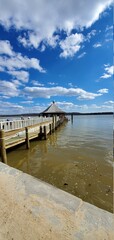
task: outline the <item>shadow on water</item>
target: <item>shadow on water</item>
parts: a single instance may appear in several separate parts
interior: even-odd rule
[[[112,185],[113,174],[112,161],[112,147],[111,132],[110,127],[106,127],[105,123],[109,120],[102,118],[102,122],[98,117],[96,119],[92,118],[74,118],[73,123],[70,121],[62,126],[55,132],[51,135],[49,135],[47,140],[40,141],[36,140],[30,142],[30,149],[27,151],[25,145],[22,145],[18,148],[13,151],[8,152],[8,164],[11,166],[21,170],[25,172],[68,192],[76,196],[81,198],[85,201],[89,202],[99,207],[107,210],[112,212],[113,202],[112,194],[113,190],[113,183]],[[101,132],[98,130],[101,129]]]

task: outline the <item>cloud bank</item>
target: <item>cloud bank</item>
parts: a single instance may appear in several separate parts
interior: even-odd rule
[[[43,87],[26,87],[25,86],[24,91],[28,97],[29,96],[36,98],[38,97],[43,98],[48,98],[56,96],[66,96],[68,97],[73,96],[77,97],[78,100],[91,100],[96,98],[97,97],[101,96],[102,94],[101,92],[97,93],[94,93],[88,92],[80,88],[67,88],[59,86],[57,87],[53,87],[49,88]]]
[[[45,49],[45,45],[47,44],[53,47],[55,47],[57,43],[58,39],[59,31],[64,31],[68,37],[73,29],[83,29],[83,27],[89,28],[100,16],[100,14],[114,1],[110,0],[93,0],[95,1],[87,0],[67,0],[63,1],[59,0],[58,1],[54,0],[46,1],[48,0],[37,0],[39,1],[33,0],[11,0],[13,1],[5,0],[0,0],[0,23],[7,29],[13,26],[17,30],[26,30],[23,35],[19,37],[19,41],[25,46],[32,46],[37,49],[43,40],[43,49]],[[66,55],[68,51],[65,52],[63,43],[60,44],[63,50],[62,56]],[[70,50],[70,54],[72,55],[72,50]],[[78,47],[74,50],[77,51]],[[88,10],[91,9],[91,11]],[[68,39],[65,40],[68,41]]]
[[[13,48],[8,40],[0,40],[0,70],[1,72],[5,72],[9,74],[10,75],[12,75],[13,79],[17,79],[22,81],[24,82],[28,82],[29,78],[29,74],[28,71],[31,67],[32,68],[42,73],[45,73],[45,69],[44,69],[40,66],[40,62],[39,59],[34,58],[30,58],[26,56],[24,56],[20,53],[15,52],[14,53]]]

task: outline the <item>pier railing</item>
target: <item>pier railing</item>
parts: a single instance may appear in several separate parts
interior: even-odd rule
[[[48,121],[50,121],[53,119],[50,117],[36,117],[38,118],[34,118],[19,120],[15,120],[9,121],[11,120],[1,121],[0,124],[0,129],[4,129],[2,130],[7,131],[18,129],[25,127],[34,125],[40,123],[44,122],[44,123]],[[58,116],[57,119],[58,121]]]

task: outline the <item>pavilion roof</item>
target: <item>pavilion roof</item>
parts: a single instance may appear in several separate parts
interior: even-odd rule
[[[54,101],[47,109],[42,112],[44,113],[51,114],[60,113],[58,114],[62,113],[60,114],[65,113],[65,112],[58,107],[55,103]]]

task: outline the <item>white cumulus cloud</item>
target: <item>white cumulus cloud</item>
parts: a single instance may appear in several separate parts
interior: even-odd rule
[[[108,104],[113,105],[114,103],[114,101],[110,100],[108,101],[107,101],[103,104]]]
[[[11,112],[14,114],[18,114],[23,112],[24,114],[25,110],[23,106],[16,103],[7,102],[3,101],[0,101],[0,105],[4,106],[0,108],[0,114],[6,114],[4,115],[9,114],[11,114]]]
[[[16,79],[20,80],[24,82],[28,82],[29,78],[29,73],[25,71],[9,71],[7,72],[11,75]]]
[[[96,43],[92,46],[95,48],[98,48],[102,46],[102,44],[100,43]]]
[[[78,34],[76,33],[71,35],[67,37],[66,38],[66,39],[61,41],[60,44],[61,50],[62,48],[62,54],[61,52],[60,57],[65,57],[63,58],[72,57],[76,54],[74,53],[77,53],[78,52],[81,46],[81,44],[84,40],[84,36],[82,34]]]
[[[45,70],[40,66],[40,62],[39,59],[33,58],[28,58],[27,56],[23,56],[19,53],[15,53],[15,55],[11,57],[7,56],[1,56],[0,59],[0,68],[1,66],[2,70],[5,70],[14,71],[22,69],[28,69],[32,68],[38,70],[40,72],[45,72]]]
[[[92,31],[87,34],[86,39],[88,41],[90,41],[91,38],[96,35],[97,32],[94,28]]]
[[[9,56],[13,56],[14,54],[12,47],[9,41],[7,40],[0,40],[0,54],[5,54]]]
[[[15,84],[12,82],[11,82],[4,80],[0,80],[0,94],[3,95],[7,96],[12,97],[18,96],[20,92],[16,85],[17,84]]]
[[[67,0],[63,1],[59,0],[58,1],[54,0],[46,1],[48,0],[37,0],[39,1],[33,0],[11,0],[13,1],[5,0],[0,0],[0,22],[4,27],[8,29],[12,26],[17,30],[23,29],[28,31],[27,35],[20,36],[20,40],[23,45],[31,45],[37,48],[44,39],[53,45],[52,40],[56,31],[61,30],[65,31],[68,35],[74,29],[81,29],[84,27],[88,28],[98,19],[100,15],[113,1],[111,0],[93,0],[95,1],[87,0]]]
[[[94,93],[88,92],[80,88],[67,88],[59,86],[57,87],[53,87],[49,88],[45,87],[26,87],[25,86],[24,91],[27,96],[30,96],[35,98],[39,97],[44,98],[48,98],[56,96],[68,96],[66,97],[74,96],[78,98],[76,99],[83,100],[91,100],[102,95],[102,93],[98,92],[100,93]]]
[[[108,93],[108,89],[106,88],[104,88],[97,91],[97,92],[102,94],[107,93]]]
[[[107,79],[105,78],[110,78],[113,74],[114,70],[114,66],[105,65],[105,69],[104,67],[105,72],[104,73],[100,78]]]

